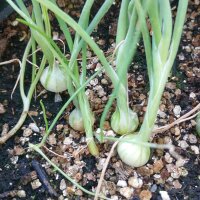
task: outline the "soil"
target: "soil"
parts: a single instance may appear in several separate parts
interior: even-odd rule
[[[183,200],[181,199],[200,200],[200,160],[199,156],[200,140],[195,131],[195,123],[193,118],[173,127],[164,133],[156,135],[153,142],[161,144],[171,141],[176,146],[176,150],[187,164],[180,163],[169,154],[168,150],[153,150],[152,159],[143,167],[132,169],[121,162],[116,153],[112,157],[105,175],[102,190],[111,199],[128,199],[122,194],[133,190],[130,199],[134,200],[139,199],[146,200],[150,199],[157,200],[161,199],[165,200],[170,199]],[[33,98],[29,114],[24,124],[17,134],[0,147],[0,199],[34,199],[38,200],[55,199],[92,199],[92,197],[85,194],[76,188],[52,168],[36,153],[29,150],[28,143],[38,144],[41,140],[45,125],[39,102],[42,99],[46,109],[49,123],[50,124],[63,104],[68,98],[68,94],[64,92],[61,95],[63,102],[54,103],[54,93],[46,92],[42,93],[43,89],[39,83],[37,89],[37,98]],[[179,117],[174,115],[174,109],[180,106],[180,116],[186,113],[200,103],[200,49],[200,35],[198,25],[200,21],[200,4],[198,0],[190,0],[183,36],[177,57],[163,95],[156,125],[161,126],[171,123]],[[102,170],[102,166],[112,145],[111,143],[99,144],[100,156],[96,158],[90,155],[86,146],[84,133],[75,132],[67,123],[69,112],[74,108],[70,105],[59,120],[51,133],[46,146],[49,150],[42,148],[48,157],[87,190],[95,191]],[[16,62],[11,64],[0,66],[0,106],[4,108],[0,115],[0,128],[13,127],[16,123],[22,111],[22,103],[18,86],[11,99],[11,94],[19,72],[19,66]],[[141,43],[129,72],[130,104],[139,114],[140,122],[142,122],[147,102],[148,85],[142,44]],[[24,25],[19,24],[14,27],[13,22],[17,15],[14,14],[0,24],[0,61],[16,58],[21,59],[28,37],[28,30]],[[89,84],[87,91],[91,106],[97,117],[101,114],[112,88],[106,75],[102,73],[94,82]],[[113,50],[111,46],[114,42],[118,4],[112,6],[110,14],[106,17],[93,35],[95,40],[108,55]],[[93,74],[98,65],[98,61],[90,51],[91,58],[89,64],[90,68],[88,74]],[[102,85],[102,78],[108,81],[103,86],[104,95],[101,96],[95,86]],[[80,11],[80,4],[75,1],[71,15]],[[142,180],[141,186],[130,186],[131,178],[135,179],[137,183]],[[29,79],[30,73],[28,67],[25,84],[27,90],[30,83]],[[110,126],[108,120],[104,130],[110,131]],[[39,133],[32,127],[33,123],[39,128]],[[94,6],[93,13],[97,9],[101,1]],[[55,31],[60,31],[53,20]],[[42,179],[46,180],[49,184],[45,185]],[[95,131],[98,126],[98,119],[95,125]],[[63,8],[67,9],[67,5],[62,4]],[[37,162],[39,167],[35,167],[34,162]],[[27,37],[22,40],[24,33]]]

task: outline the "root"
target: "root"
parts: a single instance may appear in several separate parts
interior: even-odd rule
[[[19,64],[20,66],[20,70],[22,67],[22,64],[20,60],[18,59],[10,59],[12,60],[5,61],[0,63],[0,65],[11,64],[9,63],[16,62],[16,60]],[[12,91],[11,96],[11,100],[14,93],[18,83],[20,79],[20,74],[21,70],[20,71],[15,84]]]
[[[101,189],[102,183],[104,179],[105,173],[108,166],[110,160],[115,148],[116,148],[116,147],[118,143],[118,141],[116,141],[112,146],[112,147],[107,158],[102,171],[100,178],[98,182],[98,185],[97,186],[95,195],[94,200],[98,200],[99,194]]]
[[[6,133],[4,132],[0,138],[0,145],[5,144],[6,141],[14,135],[15,135],[15,134],[20,128],[23,124],[28,114],[28,113],[27,109],[26,111],[23,111],[18,122],[17,123],[10,131]]]
[[[200,112],[200,111],[193,115],[191,115],[200,109],[200,102],[197,106],[187,113],[182,116],[178,119],[172,123],[161,127],[157,128],[153,131],[153,135],[159,133],[169,130],[170,128],[176,125],[185,121],[187,121],[197,116]]]

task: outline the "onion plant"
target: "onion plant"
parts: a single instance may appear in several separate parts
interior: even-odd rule
[[[122,93],[127,95],[127,89],[121,81],[119,81],[119,77],[118,75],[107,60],[104,54],[94,41],[93,41],[89,35],[91,32],[96,26],[96,22],[95,17],[92,21],[86,30],[83,29],[80,24],[77,24],[69,15],[65,13],[61,10],[54,4],[51,1],[47,0],[42,1],[40,0],[36,0],[43,5],[44,5],[50,10],[55,13],[57,17],[61,20],[66,23],[74,29],[83,40],[79,41],[82,45],[85,41],[90,47],[98,57],[101,63],[102,63],[106,73],[108,75],[112,82],[115,88],[119,88],[119,89]],[[81,99],[78,94],[79,103],[80,102],[84,102],[84,109],[83,113],[81,110],[81,114],[88,113],[88,107],[85,106],[89,104],[86,101],[85,96],[84,99],[82,95]],[[74,63],[75,62],[74,57],[76,58],[77,56],[77,51],[75,55],[72,52],[71,58],[69,64],[70,68],[74,68],[73,62]],[[89,121],[89,125],[90,129],[88,132],[91,132],[90,136],[91,134],[92,136],[92,129],[91,129],[92,121]],[[84,115],[86,116],[82,119],[88,121],[88,116]],[[90,141],[89,145],[92,144]],[[87,134],[87,128],[86,130],[86,134]],[[87,137],[91,139],[93,138],[89,137]],[[93,155],[95,155],[94,152]],[[84,125],[85,127],[85,122]]]
[[[131,133],[135,131],[139,123],[137,115],[134,111],[129,108],[128,88],[127,75],[128,68],[133,59],[139,37],[139,32],[140,31],[136,32],[136,28],[137,18],[136,9],[134,5],[134,1],[126,0],[122,0],[121,5],[120,12],[118,20],[116,40],[117,51],[116,56],[116,63],[117,73],[120,77],[121,84],[124,86],[125,90],[119,89],[117,93],[117,106],[115,111],[112,116],[111,121],[111,126],[113,130],[117,133],[122,135],[124,134]]]
[[[147,64],[148,73],[150,85],[149,98],[144,120],[139,131],[139,133],[130,135],[124,137],[124,139],[128,139],[129,141],[134,140],[138,141],[138,144],[136,143],[119,142],[117,150],[120,157],[125,163],[133,167],[138,167],[145,164],[149,160],[150,152],[149,146],[139,145],[139,142],[148,142],[149,139],[154,126],[161,98],[173,64],[175,58],[177,53],[180,41],[188,4],[188,0],[180,0],[178,5],[176,17],[174,27],[173,22],[170,4],[170,0],[150,0],[147,12],[148,16],[150,20],[152,32],[152,37],[150,36],[146,21],[146,17],[143,6],[139,0],[135,0],[134,3],[136,9],[140,24],[145,48]]]
[[[7,133],[1,137],[0,138],[0,144],[3,144],[11,137],[17,132],[24,122],[27,116],[29,109],[32,97],[35,90],[37,84],[44,69],[47,60],[47,58],[50,63],[53,63],[53,59],[52,61],[53,56],[52,55],[49,51],[45,43],[41,43],[43,44],[41,45],[44,50],[45,57],[44,55],[39,65],[39,69],[37,71],[36,66],[37,66],[36,59],[36,54],[34,53],[36,50],[36,41],[41,42],[40,38],[38,37],[36,32],[33,31],[33,32],[25,49],[25,51],[23,55],[22,62],[20,67],[19,78],[20,92],[23,104],[23,110],[21,115],[16,125]],[[24,85],[24,79],[27,68],[27,59],[29,59],[29,54],[32,54],[32,72],[31,83],[29,88],[27,92],[25,92]],[[17,1],[18,5],[20,6],[24,13],[29,14],[23,2],[19,0],[20,1]],[[34,9],[33,14],[33,15],[29,17],[39,26],[40,26],[39,21],[36,22],[35,18],[37,9]],[[49,28],[47,27],[43,30],[48,34],[49,34],[47,29]],[[12,1],[8,1],[8,3],[12,4],[15,6]]]
[[[75,22],[70,16],[59,9],[54,0],[42,1],[32,0],[33,6],[37,7],[32,10],[40,14],[37,15],[33,13],[33,17],[31,17],[22,0],[17,1],[17,5],[10,0],[8,2],[25,20],[18,20],[29,26],[33,36],[42,50],[43,53],[48,62],[49,66],[44,71],[41,77],[41,82],[45,88],[51,91],[58,92],[63,90],[63,88],[57,90],[59,86],[64,87],[65,83],[60,84],[61,80],[66,82],[66,87],[71,97],[85,82],[86,80],[86,43],[80,38],[83,34],[87,42],[91,43],[93,50],[99,54],[102,62],[106,63],[107,69],[112,76],[113,80],[117,81],[117,76],[114,70],[110,66],[102,52],[93,40],[89,36],[113,3],[113,0],[106,0],[93,19],[89,24],[89,14],[94,1],[90,0],[86,1],[78,23]],[[84,91],[81,91],[73,100],[76,109],[70,114],[70,123],[73,128],[79,130],[84,127],[87,137],[89,150],[94,156],[99,153],[93,138],[93,128],[94,118],[86,95]],[[66,58],[51,37],[51,33],[50,22],[48,16],[48,9],[55,13],[57,19],[66,39],[71,54],[70,61]],[[81,48],[83,57],[82,74],[79,74],[80,70],[76,60]],[[74,41],[68,29],[68,24],[75,29],[76,33]],[[49,133],[47,133],[40,144],[43,145]],[[64,75],[65,76],[61,79],[57,77],[61,74],[61,70]],[[84,124],[77,125],[76,121],[78,121]],[[42,18],[46,19],[43,23]],[[53,80],[53,77],[59,80]],[[45,27],[47,31],[44,31]],[[51,84],[53,82],[57,84]],[[55,88],[51,88],[52,85]]]

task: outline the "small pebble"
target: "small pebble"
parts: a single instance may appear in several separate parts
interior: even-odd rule
[[[168,163],[172,163],[173,159],[170,155],[169,153],[166,153],[164,157],[166,162]]]
[[[152,192],[156,192],[157,188],[157,185],[155,184],[153,184],[150,190]]]
[[[31,183],[32,189],[34,190],[38,188],[42,185],[39,179],[37,179],[32,182]]]
[[[78,189],[80,190],[76,190],[75,193],[75,195],[79,196],[83,196],[83,194],[82,190]]]
[[[119,192],[120,192],[121,195],[128,199],[130,199],[132,196],[134,191],[133,188],[127,187],[123,187],[125,188],[121,188]]]
[[[19,156],[14,156],[10,158],[12,164],[14,164],[14,165],[18,162]]]
[[[181,158],[177,160],[176,163],[176,167],[180,167],[184,166],[187,162],[187,160],[182,158]]]
[[[159,192],[161,196],[162,200],[171,200],[167,192],[165,191],[159,191]]]
[[[26,192],[23,190],[18,190],[17,195],[19,198],[23,198],[26,197]]]
[[[62,195],[61,194],[58,198],[58,200],[64,200],[64,196]]]
[[[150,200],[152,196],[152,193],[148,190],[142,190],[139,196],[141,200]]]
[[[189,134],[189,138],[188,138],[190,143],[193,144],[197,143],[197,137],[193,134]]]
[[[35,132],[39,133],[40,131],[38,127],[35,123],[30,123],[29,126],[30,129]]]
[[[186,177],[188,174],[188,172],[186,168],[182,167],[180,168],[181,170],[181,176]]]
[[[98,90],[98,96],[101,97],[105,96],[106,94],[104,91],[103,87],[102,89]]]
[[[185,58],[183,53],[182,53],[178,55],[179,59],[180,60],[184,60]]]
[[[128,184],[133,187],[136,188],[141,188],[143,184],[143,180],[142,179],[137,177],[138,176],[133,176],[135,177],[130,177],[128,180]]]
[[[178,105],[176,105],[173,110],[175,116],[178,117],[180,116],[181,111],[181,107]]]
[[[59,186],[60,190],[65,190],[67,187],[66,183],[64,179],[62,179],[60,183],[60,188]]]
[[[33,132],[32,129],[28,128],[26,128],[23,132],[23,136],[25,137],[29,137],[32,133]]]
[[[166,88],[168,88],[172,90],[176,89],[176,83],[171,82],[167,82],[169,83],[166,83]]]
[[[178,179],[181,175],[181,169],[179,168],[174,168],[174,169],[171,174],[171,177],[175,179]]]
[[[105,78],[101,80],[101,82],[103,85],[107,85],[108,83],[108,82]]]
[[[123,180],[119,180],[117,183],[117,186],[122,187],[126,187],[127,186],[127,182]]]
[[[63,196],[66,197],[68,195],[67,190],[63,190]]]
[[[178,146],[179,146],[183,149],[185,149],[189,147],[188,143],[186,141],[182,140],[178,142]]]
[[[174,180],[176,181],[173,181],[173,185],[175,189],[179,189],[183,187],[182,186],[178,180]]]
[[[63,142],[63,144],[68,145],[69,145],[73,142],[71,138],[70,137],[66,137]]]
[[[114,195],[110,197],[112,198],[110,199],[115,200],[119,200],[119,197],[116,195]]]
[[[57,144],[56,136],[57,135],[53,133],[49,135],[48,141],[50,145],[54,145]]]
[[[58,131],[61,131],[63,129],[64,125],[62,124],[58,124],[56,127],[57,132]]]
[[[158,114],[161,118],[165,118],[166,117],[166,113],[160,110],[158,110]]]
[[[189,96],[190,98],[194,99],[196,96],[196,94],[192,92],[191,92]]]
[[[92,86],[96,86],[98,83],[98,79],[96,78],[92,80],[91,79],[90,84]]]
[[[154,162],[156,163],[153,164],[153,169],[154,173],[159,173],[164,166],[163,161],[162,160],[158,160]]]
[[[198,155],[200,152],[199,153],[199,148],[197,146],[193,145],[191,147],[192,152],[193,150],[195,154]]]
[[[4,108],[3,104],[0,103],[0,114],[2,114],[6,112],[5,108]]]
[[[174,131],[176,132],[174,132],[175,136],[179,136],[181,132],[179,128],[180,127],[175,127]]]

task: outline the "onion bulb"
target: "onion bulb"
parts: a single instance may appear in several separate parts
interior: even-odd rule
[[[119,156],[124,163],[132,167],[139,167],[144,165],[148,162],[150,155],[150,147],[135,143],[124,142],[122,141],[118,143],[117,150]],[[131,134],[124,137],[122,138],[127,140],[142,141],[142,139],[139,135],[135,135]]]
[[[124,112],[119,110],[120,109],[116,109],[116,110],[113,114],[111,120],[111,126],[114,131],[119,134],[122,135],[133,132],[137,129],[139,122],[137,114],[130,109],[129,108],[128,114]]]
[[[69,123],[71,127],[75,130],[80,131],[84,131],[84,123],[81,111],[79,111],[81,110],[76,108],[70,113],[69,118]],[[91,115],[92,117],[92,124],[93,122],[92,126],[94,123],[94,119],[93,115]]]
[[[54,62],[54,66],[52,68],[49,66],[45,68],[41,76],[40,81],[44,88],[49,91],[57,93],[64,91],[67,89],[66,83],[66,79],[57,62]]]

